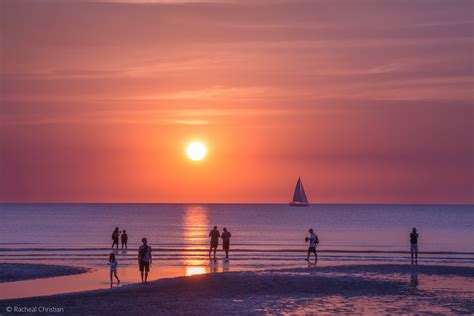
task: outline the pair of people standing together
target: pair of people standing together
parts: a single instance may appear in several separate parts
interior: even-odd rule
[[[223,231],[221,235],[219,231],[217,228],[217,226],[213,226],[215,227],[209,232],[210,242],[209,257],[211,257],[211,253],[213,252],[213,256],[215,260],[216,258],[216,254],[217,248],[219,244],[219,238],[222,238],[223,242],[223,250],[225,251],[226,257],[224,258],[228,259],[230,247],[230,243],[231,233],[227,231],[226,227],[223,228]]]
[[[118,250],[119,244],[119,238],[120,236],[122,247],[122,249],[127,249],[128,247],[128,236],[125,229],[123,232],[120,231],[118,227],[116,227],[112,234],[112,238],[113,242],[112,245],[112,249],[113,249],[115,245]]]

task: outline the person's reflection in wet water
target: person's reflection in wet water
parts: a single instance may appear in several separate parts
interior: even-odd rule
[[[307,261],[309,262],[308,263],[307,267],[309,268],[313,268],[313,269],[317,267],[317,264],[312,262]]]
[[[418,287],[419,283],[418,276],[418,272],[414,271],[413,270],[410,276],[410,285],[411,287],[416,289]]]
[[[230,264],[229,259],[225,259],[223,265],[223,272],[229,272],[230,270]]]
[[[211,261],[210,259],[210,269],[211,273],[215,273],[217,272],[217,268],[218,266],[217,261],[216,259],[212,259]]]

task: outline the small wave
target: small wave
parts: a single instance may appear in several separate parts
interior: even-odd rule
[[[96,251],[107,251],[105,252],[115,251],[122,252],[120,251],[136,252],[136,249],[114,249],[102,247],[103,248],[0,248],[0,252],[73,252]],[[371,254],[410,254],[410,251],[379,250],[351,250],[329,249],[318,249],[318,253],[339,253],[343,254],[358,253],[362,254],[366,253]],[[298,253],[306,251],[306,248],[294,249],[254,249],[236,248],[230,250],[234,253],[238,252],[261,253]],[[192,248],[188,249],[178,248],[153,248],[153,252],[207,252],[209,248]],[[438,251],[420,251],[419,254],[440,255],[474,255],[474,252],[460,252]]]

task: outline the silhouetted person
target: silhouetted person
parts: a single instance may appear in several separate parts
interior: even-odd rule
[[[309,229],[310,237],[306,237],[305,240],[305,242],[310,242],[307,254],[307,258],[305,260],[309,262],[310,254],[313,253],[314,253],[315,257],[315,264],[316,264],[318,259],[316,249],[318,243],[319,245],[319,240],[317,235],[315,234],[313,228]]]
[[[113,242],[112,245],[112,247],[113,249],[115,244],[117,249],[118,249],[119,245],[119,238],[120,232],[118,227],[116,227],[112,234],[112,238]]]
[[[412,266],[413,264],[417,265],[418,249],[418,241],[419,235],[417,232],[416,228],[414,227],[410,235],[410,242],[411,262]]]
[[[216,258],[216,252],[218,245],[219,241],[220,233],[217,229],[217,226],[214,226],[213,230],[211,230],[209,234],[210,240],[210,246],[209,253],[209,257],[211,257],[211,253],[213,249],[214,252],[214,258]]]
[[[127,246],[128,240],[128,236],[126,232],[126,230],[124,230],[121,236],[121,238],[122,250],[123,248],[127,249],[129,247]]]
[[[117,280],[118,284],[120,284],[120,281],[117,275],[117,268],[118,264],[116,260],[115,255],[114,253],[110,253],[109,257],[110,273],[110,284],[112,288],[113,281],[113,277],[114,275]]]
[[[138,257],[139,269],[141,273],[141,277],[142,283],[147,283],[147,279],[150,268],[150,266],[152,262],[152,251],[151,247],[147,245],[147,240],[146,238],[142,238],[142,243],[143,243],[139,248],[138,253]]]
[[[230,243],[231,233],[227,231],[227,230],[224,226],[223,230],[223,234],[222,232],[221,237],[223,241],[223,250],[225,251],[226,257],[225,257],[227,260],[228,256],[230,247]]]

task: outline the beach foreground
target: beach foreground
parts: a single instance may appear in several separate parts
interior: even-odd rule
[[[236,272],[209,274],[158,280],[147,284],[136,284],[108,290],[100,290],[43,297],[0,301],[0,309],[3,313],[9,308],[32,308],[41,306],[60,310],[69,315],[77,315],[86,313],[90,315],[193,314],[199,315],[225,313],[235,314],[328,313],[435,313],[474,313],[474,268],[466,267],[436,266],[423,266],[413,267],[402,265],[382,264],[380,265],[356,265],[298,268],[252,272]]]

